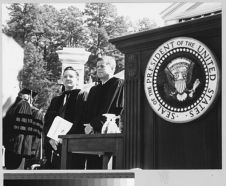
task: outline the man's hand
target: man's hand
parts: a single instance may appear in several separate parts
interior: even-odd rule
[[[57,149],[58,142],[52,139],[50,139],[49,142],[50,144],[54,150],[58,150]]]
[[[84,124],[85,128],[85,134],[92,134],[93,132],[93,127],[89,124]]]

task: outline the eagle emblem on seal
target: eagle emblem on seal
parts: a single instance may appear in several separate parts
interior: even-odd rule
[[[194,62],[191,61],[191,60],[184,57],[179,57],[174,59],[168,64],[164,70],[165,73],[167,78],[165,79],[167,80],[164,84],[164,91],[167,95],[176,99],[180,102],[181,102],[185,101],[188,97],[192,98],[194,95],[198,86],[200,85],[200,80],[196,79],[192,85],[191,83],[193,70],[194,66]],[[189,90],[188,87],[192,87]]]

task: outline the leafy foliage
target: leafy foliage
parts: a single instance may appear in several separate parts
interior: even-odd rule
[[[62,34],[62,39],[66,40],[65,41],[65,45],[69,47],[84,47],[88,41],[89,30],[87,28],[83,27],[83,16],[81,11],[77,8],[73,6],[71,6],[66,9],[61,9],[59,13],[59,17],[58,22],[59,26],[59,30]]]
[[[34,4],[24,4],[14,3],[13,5],[12,3],[8,9],[10,10],[9,16],[10,14],[10,19],[7,24],[8,28],[6,28],[2,31],[7,33],[7,35],[12,36],[23,48],[25,43],[25,42],[29,41],[32,36],[32,32],[35,30],[38,30],[37,11],[37,6]]]
[[[56,47],[54,42],[56,37],[56,33],[53,22],[57,20],[55,16],[47,18],[48,16],[53,14],[57,15],[58,14],[53,7],[40,7],[35,4],[23,3],[21,4],[17,3],[13,3],[8,8],[10,11],[10,19],[7,24],[8,25],[3,28],[3,32],[12,37],[24,48],[24,65],[23,69],[19,72],[18,79],[20,81],[21,87],[26,87],[38,92],[40,93],[36,101],[36,106],[45,110],[48,106],[48,103],[51,99],[48,95],[52,88],[56,85],[61,73],[61,64],[57,55],[56,54]],[[45,14],[41,13],[45,12]]]
[[[109,3],[87,3],[84,11],[85,21],[86,24],[91,31],[91,42],[89,43],[88,50],[92,53],[88,60],[86,64],[87,68],[88,69],[86,74],[89,74],[87,75],[85,80],[88,81],[89,77],[92,77],[92,81],[96,81],[95,76],[96,71],[94,67],[96,66],[96,60],[98,56],[103,54],[113,56],[115,57],[117,62],[122,60],[123,58],[123,54],[116,49],[113,45],[108,42],[109,39],[117,36],[121,36],[123,33],[127,32],[128,26],[129,26],[123,16],[117,16],[117,11],[115,6]]]
[[[157,24],[152,20],[146,17],[144,18],[143,18],[139,20],[138,21],[138,22],[135,28],[136,28],[135,31],[138,32],[149,30],[157,27]]]

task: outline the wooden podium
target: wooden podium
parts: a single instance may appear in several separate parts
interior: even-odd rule
[[[221,111],[221,89],[220,87],[219,94],[209,110],[204,115],[197,119],[187,123],[174,123],[163,120],[160,116],[156,114],[149,104],[145,94],[144,82],[145,73],[149,60],[159,46],[172,39],[179,37],[184,37],[193,38],[205,44],[215,55],[221,73],[222,59],[222,50],[221,45],[222,41],[221,32],[222,28],[221,15],[215,15],[194,20],[137,33],[116,38],[110,40],[121,52],[125,54],[125,104],[124,135],[125,169],[135,168],[150,169],[217,169],[221,168],[222,156],[222,152],[221,147],[222,143],[221,136]]]
[[[61,165],[61,169],[68,169],[70,164],[70,155],[72,152],[75,153],[95,154],[99,154],[103,155],[103,169],[107,169],[108,158],[109,154],[114,156],[113,157],[113,165],[116,165],[112,168],[118,169],[122,169],[123,167],[123,134],[93,134],[89,135],[85,134],[73,134],[69,135],[64,135],[58,136],[63,139],[62,140],[62,144]]]

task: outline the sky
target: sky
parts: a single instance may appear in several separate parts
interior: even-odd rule
[[[159,13],[170,5],[170,3],[111,3],[115,5],[117,9],[118,15],[127,16],[133,21],[135,21],[144,17],[148,17],[154,19],[159,19]],[[73,5],[77,7],[82,10],[84,9],[85,5],[84,3],[70,4],[66,4],[56,3],[52,5],[59,9],[61,8],[65,8],[69,5]]]
[[[147,17],[153,20],[160,26],[164,25],[163,24],[163,21],[160,16],[159,13],[170,5],[170,3],[111,3],[115,5],[117,9],[118,15],[128,17],[131,21],[135,23],[138,20],[142,18]],[[52,5],[58,9],[65,8],[71,5],[78,7],[81,10],[83,10],[85,5],[84,3],[78,3],[74,4],[68,3],[54,3],[50,5]],[[8,18],[9,20],[8,12],[6,8],[6,4],[2,4],[2,21],[3,25],[5,23]]]

